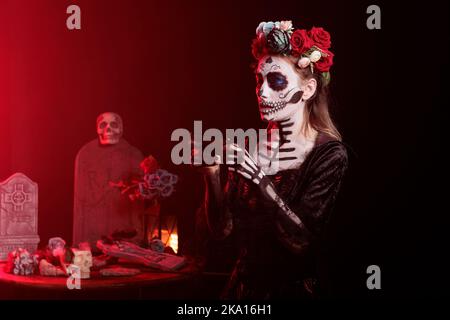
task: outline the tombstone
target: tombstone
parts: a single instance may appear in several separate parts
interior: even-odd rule
[[[28,250],[31,254],[36,250],[40,239],[37,232],[38,224],[38,185],[22,173],[16,173],[0,184],[0,260],[6,260],[8,253],[18,248],[22,248]]]
[[[100,116],[97,120],[98,138],[84,145],[78,152],[75,163],[73,235],[73,245],[77,246],[81,242],[90,242],[91,248],[95,250],[97,241],[117,230],[134,229],[138,232],[136,240],[143,239],[143,208],[141,204],[132,202],[126,195],[122,195],[120,189],[111,186],[109,182],[127,181],[132,177],[140,174],[139,165],[143,158],[142,153],[122,138],[122,123],[119,115],[108,113]],[[119,122],[118,128],[115,122]]]

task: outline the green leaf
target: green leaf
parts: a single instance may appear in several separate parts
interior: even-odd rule
[[[331,79],[331,77],[330,72],[323,72],[322,75],[324,79],[325,84],[328,85]]]

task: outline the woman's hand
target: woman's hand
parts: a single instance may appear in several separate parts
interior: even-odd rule
[[[198,172],[211,176],[216,174],[219,172],[221,160],[219,156],[214,157],[214,163],[209,165],[204,163],[199,163],[195,161],[196,157],[202,152],[201,149],[195,147],[195,145],[192,141],[191,146],[191,164]]]
[[[225,163],[228,167],[230,171],[234,171],[241,175],[245,178],[252,181],[257,185],[260,185],[266,179],[268,179],[262,169],[248,152],[247,150],[243,149],[236,144],[227,144],[225,147],[225,151],[226,159]]]

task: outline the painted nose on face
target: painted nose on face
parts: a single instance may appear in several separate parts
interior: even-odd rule
[[[263,87],[261,87],[258,91],[258,93],[257,94],[260,99],[267,99],[267,97],[264,93]]]
[[[266,87],[266,83],[264,82],[260,87],[257,94],[260,99],[264,99],[264,100],[268,98],[266,94],[268,91]]]

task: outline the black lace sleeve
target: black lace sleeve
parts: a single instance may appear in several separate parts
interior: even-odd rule
[[[341,143],[336,141],[332,141],[317,147],[313,152],[307,161],[303,164],[302,173],[293,191],[287,200],[288,207],[299,217],[303,224],[301,229],[283,216],[279,215],[277,226],[280,240],[292,250],[296,252],[302,251],[310,246],[315,238],[319,236],[323,228],[325,222],[328,218],[331,211],[343,177],[348,164],[347,152],[345,146]]]

